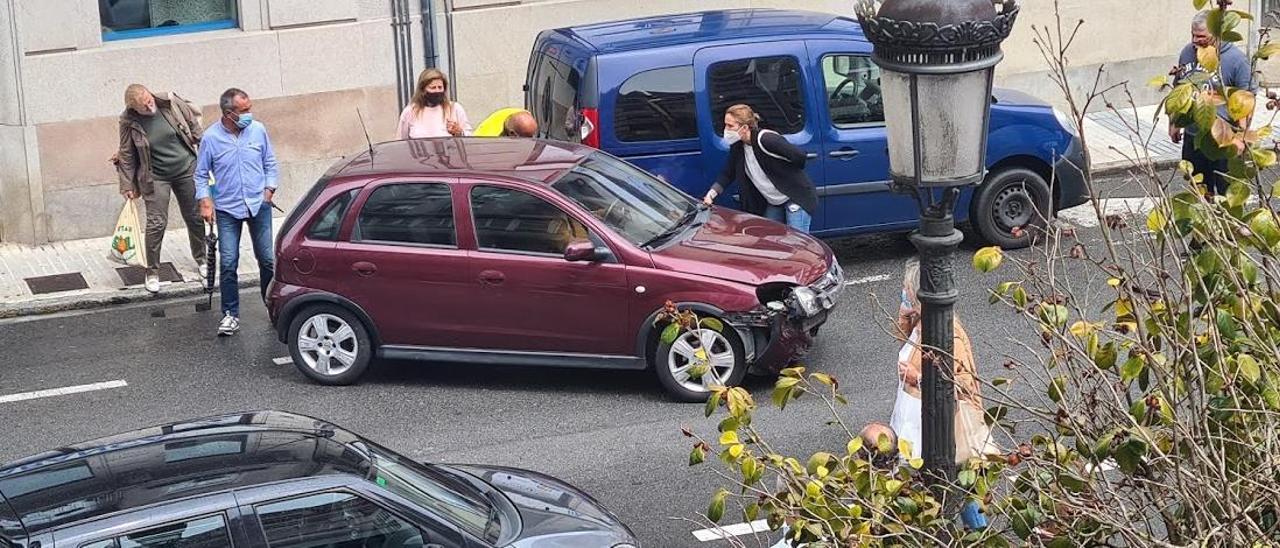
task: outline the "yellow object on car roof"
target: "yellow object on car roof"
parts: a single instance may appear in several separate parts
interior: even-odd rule
[[[524,111],[524,109],[512,107],[498,110],[491,114],[477,126],[473,133],[474,136],[487,137],[497,137],[502,135],[505,122],[511,115]]]

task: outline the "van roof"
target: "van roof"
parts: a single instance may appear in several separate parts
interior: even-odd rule
[[[602,53],[659,48],[692,43],[717,41],[731,38],[737,40],[776,37],[793,37],[797,35],[863,38],[862,29],[856,20],[838,15],[796,10],[754,9],[735,9],[658,16],[578,26],[558,29],[562,33],[573,36]]]

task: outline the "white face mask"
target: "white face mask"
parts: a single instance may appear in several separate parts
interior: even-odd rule
[[[731,146],[741,141],[741,135],[736,131],[725,127],[723,134],[723,139],[725,140],[727,145]]]

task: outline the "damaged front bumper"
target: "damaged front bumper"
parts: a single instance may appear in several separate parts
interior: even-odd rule
[[[726,314],[724,319],[739,335],[744,344],[750,374],[757,375],[775,375],[782,369],[792,365],[809,351],[820,327],[825,323],[838,302],[838,297],[844,286],[843,274],[838,263],[833,262],[833,266],[820,280],[808,286],[795,287],[784,300],[765,303],[747,312]]]

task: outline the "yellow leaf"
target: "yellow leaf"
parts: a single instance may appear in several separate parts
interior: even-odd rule
[[[1232,143],[1235,139],[1235,133],[1231,128],[1229,123],[1221,118],[1217,118],[1214,122],[1211,133],[1216,143],[1220,146],[1224,147]]]
[[[983,273],[988,273],[999,267],[1003,259],[1002,249],[997,246],[990,246],[981,249],[976,252],[973,258],[973,265],[976,270]]]
[[[824,466],[819,466],[815,471],[818,478],[823,479],[827,477],[830,473],[828,468]]]
[[[904,483],[900,480],[892,479],[885,482],[886,493],[891,496],[895,494],[900,490]]]
[[[1159,233],[1163,231],[1167,223],[1166,219],[1162,212],[1158,209],[1154,209],[1147,215],[1146,225],[1149,230],[1154,233]]]
[[[1148,85],[1158,89],[1163,87],[1168,84],[1168,75],[1161,75],[1153,78],[1149,80]]]
[[[1131,302],[1126,299],[1118,299],[1115,304],[1115,312],[1118,319],[1128,317],[1133,314],[1133,310]]]
[[[862,437],[855,437],[849,441],[847,445],[847,454],[852,455],[857,454],[860,449],[861,450],[864,444]]]
[[[1197,55],[1197,59],[1201,67],[1208,72],[1214,72],[1218,70],[1219,66],[1219,57],[1216,45],[1198,48]]]
[[[740,444],[734,444],[729,447],[728,451],[731,457],[735,458],[735,459],[741,456],[744,450],[744,446]]]
[[[1256,99],[1253,93],[1246,90],[1236,90],[1230,94],[1228,101],[1228,113],[1231,118],[1238,122],[1242,122],[1252,116],[1254,112]]]
[[[908,455],[912,454],[912,447],[910,442],[905,439],[900,438],[898,442],[899,455]]]
[[[1114,288],[1119,286],[1123,282],[1118,278],[1113,277],[1108,279],[1107,285]]]
[[[739,438],[736,431],[731,430],[722,433],[719,439],[720,445],[727,445],[736,444],[740,443]]]
[[[821,494],[821,490],[822,486],[819,482],[815,481],[809,481],[806,486],[806,493],[809,497],[816,498]]]
[[[918,470],[922,468],[924,464],[923,458],[913,458],[908,461],[909,466],[914,469]]]
[[[1094,325],[1084,321],[1076,321],[1070,326],[1069,330],[1071,334],[1078,338],[1083,339],[1087,337],[1094,332],[1095,327]]]

